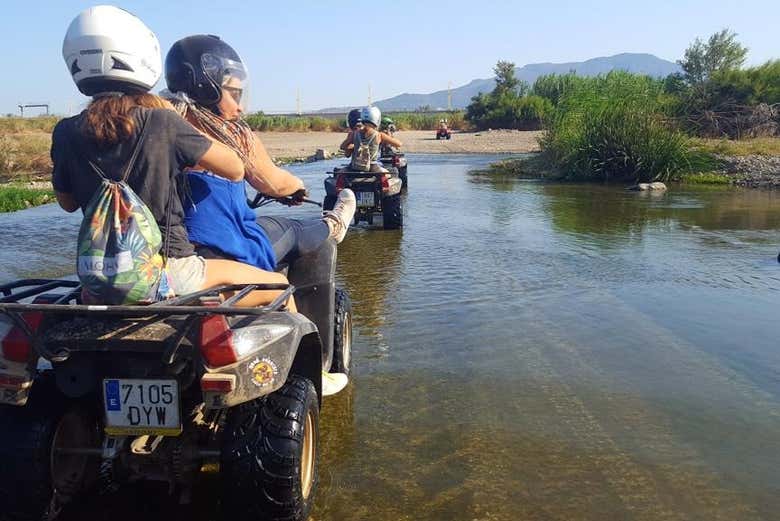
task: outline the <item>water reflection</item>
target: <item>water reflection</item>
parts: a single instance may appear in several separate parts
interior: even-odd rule
[[[383,351],[389,347],[382,342],[382,328],[388,316],[388,296],[397,283],[399,275],[399,268],[402,262],[401,247],[403,230],[390,230],[361,229],[351,232],[349,239],[340,245],[338,253],[338,281],[350,294],[356,326],[360,334],[367,338],[374,339]]]

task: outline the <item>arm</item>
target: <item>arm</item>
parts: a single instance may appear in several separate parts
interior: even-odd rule
[[[218,142],[207,136],[212,140],[212,144],[197,163],[217,175],[233,181],[239,181],[245,178],[245,168],[243,162],[235,152],[224,144]]]
[[[247,170],[246,179],[252,187],[261,193],[274,197],[281,197],[291,195],[296,192],[305,188],[303,181],[289,172],[275,165],[258,137],[252,132],[252,137],[254,141],[254,151],[251,160],[251,169]]]
[[[58,203],[62,209],[69,213],[76,211],[80,207],[71,193],[62,192],[55,190],[55,195]]]
[[[341,143],[340,148],[344,153],[346,157],[351,157],[354,148],[353,141],[353,131],[349,131],[345,140]]]
[[[402,146],[402,142],[396,138],[392,137],[382,131],[380,134],[380,143],[385,143],[397,148],[399,148]]]

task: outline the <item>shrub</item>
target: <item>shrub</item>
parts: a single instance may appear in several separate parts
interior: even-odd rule
[[[588,79],[564,93],[548,122],[548,132],[542,140],[542,150],[545,156],[562,171],[566,177],[577,179],[612,179],[636,181],[669,180],[683,173],[697,171],[709,165],[708,155],[691,150],[688,137],[672,126],[668,117],[670,102],[663,89],[663,82],[647,77],[621,72],[613,72],[604,76]]]

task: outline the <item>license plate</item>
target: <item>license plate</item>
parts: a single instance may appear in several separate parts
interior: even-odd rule
[[[357,192],[357,207],[371,207],[375,205],[374,198],[374,192]]]
[[[103,389],[106,418],[105,431],[110,435],[162,435],[175,436],[181,433],[180,408],[178,383],[174,380],[122,379],[104,379]]]

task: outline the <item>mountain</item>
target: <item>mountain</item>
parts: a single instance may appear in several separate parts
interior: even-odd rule
[[[630,53],[623,53],[614,56],[593,58],[583,62],[529,64],[515,69],[517,78],[531,85],[539,76],[553,73],[564,74],[573,71],[582,76],[593,76],[607,73],[613,70],[624,70],[629,72],[645,74],[656,77],[663,77],[682,70],[678,64],[662,59],[650,54]],[[447,89],[427,94],[414,94],[406,93],[376,102],[377,106],[384,111],[412,110],[425,105],[435,108],[447,108]],[[471,97],[481,92],[488,93],[494,89],[494,78],[488,79],[476,79],[463,86],[451,89],[453,108],[465,108],[470,102]]]

